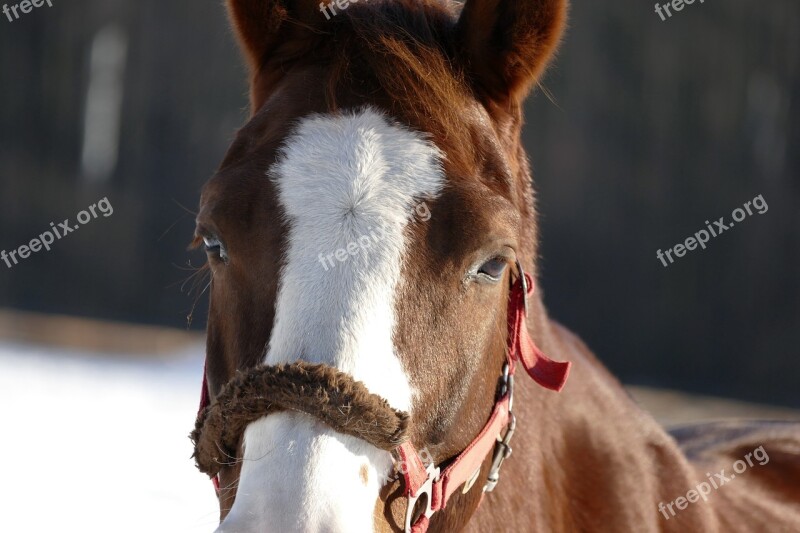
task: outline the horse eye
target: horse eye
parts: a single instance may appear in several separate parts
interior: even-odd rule
[[[211,253],[218,252],[221,248],[221,243],[218,239],[207,237],[203,237],[203,239],[206,251]]]
[[[215,255],[227,263],[227,255],[222,244],[220,240],[212,237],[203,237],[204,244],[206,252],[211,255]]]
[[[499,281],[507,267],[507,262],[504,258],[496,257],[483,264],[478,270],[478,274],[487,277],[492,281]]]

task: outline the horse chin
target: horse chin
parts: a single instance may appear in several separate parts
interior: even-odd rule
[[[310,533],[371,533],[378,529],[375,511],[381,488],[385,483],[392,467],[392,455],[359,439],[338,433],[307,415],[295,413],[276,413],[250,424],[245,432],[241,473],[233,507],[216,532],[221,533],[300,531]]]

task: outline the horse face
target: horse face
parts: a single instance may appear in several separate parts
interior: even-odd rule
[[[413,2],[354,5],[329,22],[311,2],[229,1],[230,12],[252,70],[252,119],[239,133],[217,174],[204,186],[196,233],[206,246],[213,275],[207,345],[209,392],[213,397],[237,369],[301,360],[324,363],[349,374],[397,409],[411,413],[410,439],[436,464],[463,451],[484,424],[493,403],[504,358],[509,271],[515,260],[531,261],[533,244],[521,235],[533,231],[527,172],[518,142],[520,100],[542,68],[559,34],[563,2],[532,2],[528,8],[481,0],[468,1],[457,25],[444,7]],[[398,481],[392,481],[393,456],[359,439],[339,433],[306,414],[282,412],[251,423],[241,438],[239,460],[220,474],[221,531],[394,531],[402,529],[405,506]],[[467,520],[481,495],[477,490],[453,500],[448,509],[459,510],[447,527],[453,528]],[[519,44],[498,37],[503,31],[518,36]]]

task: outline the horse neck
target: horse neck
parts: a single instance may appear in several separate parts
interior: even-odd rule
[[[503,527],[509,526],[508,515],[524,517],[515,530],[538,531],[596,531],[598,523],[603,523],[603,531],[622,531],[638,522],[647,531],[669,530],[675,523],[666,522],[657,511],[658,501],[669,502],[697,483],[697,474],[674,442],[654,419],[635,404],[617,381],[576,336],[549,319],[539,294],[530,301],[529,328],[539,346],[552,357],[573,362],[572,372],[564,390],[559,393],[544,390],[522,376],[518,380],[515,409],[518,419],[514,457],[510,462],[508,487],[492,505],[505,506],[509,509],[485,514],[504,517]],[[531,512],[513,512],[523,498]],[[514,491],[523,491],[526,496],[517,495]]]
[[[520,375],[515,410],[519,419],[514,458],[507,490],[489,506],[507,506],[506,511],[479,514],[484,517],[503,517],[504,522],[492,523],[490,527],[509,527],[508,515],[525,518],[512,530],[539,531],[589,531],[597,528],[598,517],[605,517],[606,529],[623,531],[638,520],[644,530],[668,530],[672,525],[663,520],[657,509],[658,501],[670,501],[695,483],[697,474],[674,441],[654,419],[635,404],[620,384],[595,357],[577,336],[549,319],[540,290],[529,301],[528,327],[535,341],[544,352],[557,359],[573,361],[572,373],[565,388],[560,394],[545,390]],[[521,236],[521,257],[525,266],[537,280],[538,227],[530,168],[520,142],[513,145],[512,165],[516,165],[518,193],[525,201],[521,211],[525,233]],[[531,503],[536,509],[530,513],[518,513],[519,497],[514,495],[514,486],[533,496]],[[538,526],[532,529],[530,522],[532,515]]]

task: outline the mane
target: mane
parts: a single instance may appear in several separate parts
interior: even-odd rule
[[[330,69],[326,87],[329,108],[338,110],[343,95],[356,96],[370,100],[377,99],[394,115],[452,145],[468,146],[470,141],[463,129],[463,109],[474,97],[462,67],[455,59],[455,29],[457,9],[432,0],[362,0],[323,23],[331,25],[323,44]]]

